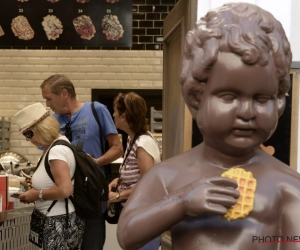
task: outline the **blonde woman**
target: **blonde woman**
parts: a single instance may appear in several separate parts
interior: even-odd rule
[[[23,134],[26,140],[38,147],[43,147],[44,149],[41,159],[35,172],[32,177],[32,188],[19,196],[20,202],[27,203],[35,203],[32,219],[34,215],[42,216],[46,215],[45,223],[41,231],[43,232],[42,243],[43,250],[58,249],[80,249],[84,227],[84,221],[76,215],[74,207],[71,201],[68,202],[66,207],[65,198],[69,197],[73,191],[73,184],[71,180],[75,170],[75,158],[70,148],[62,145],[57,145],[50,149],[48,158],[50,169],[55,181],[54,183],[46,172],[44,160],[49,148],[53,142],[59,139],[69,141],[66,137],[59,134],[59,125],[56,119],[48,114],[49,113],[41,103],[36,103],[26,107],[17,113],[14,117],[15,122],[19,128],[19,132]],[[31,227],[31,231],[30,242],[35,241],[36,235]],[[35,245],[39,242],[33,242]],[[56,199],[58,201],[53,204]]]

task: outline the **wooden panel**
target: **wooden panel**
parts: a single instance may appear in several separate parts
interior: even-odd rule
[[[191,148],[192,134],[192,117],[185,103],[181,94],[181,89],[179,81],[179,70],[186,32],[190,30],[196,21],[197,11],[197,0],[180,0],[164,21],[164,49],[163,56],[164,60],[163,69],[163,119],[162,160],[166,159],[183,152]],[[168,250],[172,249],[170,230],[161,235],[161,250]]]
[[[166,159],[183,152],[191,148],[192,118],[190,113],[184,102],[181,92],[179,81],[179,70],[182,52],[182,49],[184,45],[185,36],[188,30],[190,30],[196,21],[197,9],[197,0],[180,0],[164,21],[164,51],[163,55],[164,59],[163,84],[163,141],[162,159]]]

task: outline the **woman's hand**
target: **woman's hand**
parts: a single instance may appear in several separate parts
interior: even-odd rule
[[[119,194],[118,192],[109,192],[108,199],[108,205],[113,202],[119,202],[120,200],[120,198],[116,198],[120,195]]]
[[[109,190],[110,193],[111,191],[111,190],[115,188],[117,185],[117,181],[118,183],[119,178],[115,178],[113,181],[112,180],[108,186]]]
[[[38,200],[39,199],[38,195],[39,197],[39,190],[33,188],[25,192],[19,196],[19,199],[21,203],[29,204],[34,202]]]

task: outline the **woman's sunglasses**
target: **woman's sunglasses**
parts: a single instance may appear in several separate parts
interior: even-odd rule
[[[29,139],[31,139],[34,135],[34,130],[30,130],[23,132],[23,136],[24,136]]]

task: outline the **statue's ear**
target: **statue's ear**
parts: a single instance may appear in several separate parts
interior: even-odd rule
[[[199,105],[201,101],[202,95],[204,91],[204,84],[198,84],[195,86],[191,87],[188,89],[184,87],[182,87],[182,94],[187,105],[191,113],[193,118],[195,119],[197,114],[198,108],[199,110]]]
[[[286,103],[286,99],[285,95],[281,95],[283,96],[279,96],[277,99],[277,107],[278,117],[280,117],[282,115],[285,108]]]

